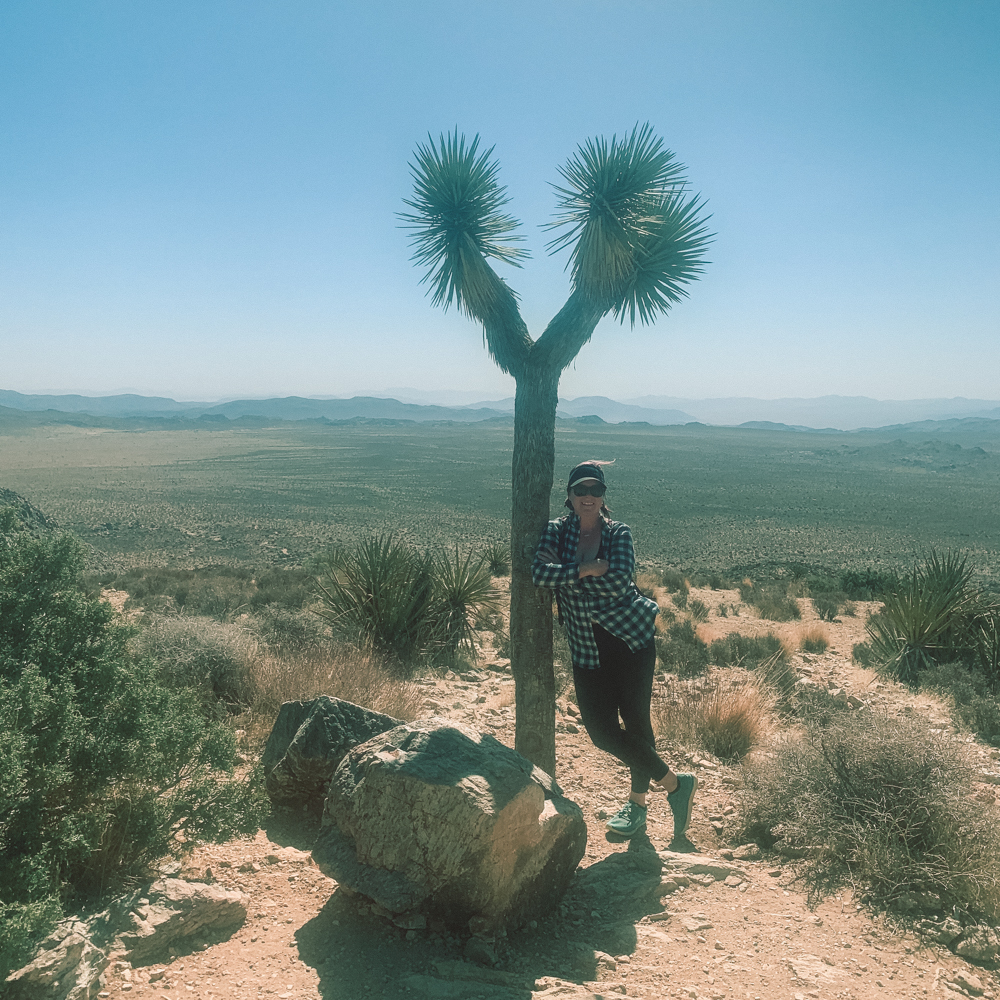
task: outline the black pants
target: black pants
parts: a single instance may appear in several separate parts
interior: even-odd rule
[[[661,780],[669,771],[667,764],[657,755],[650,717],[650,707],[656,654],[653,640],[645,648],[633,653],[626,643],[595,624],[593,628],[601,666],[597,669],[574,669],[575,688],[582,721],[593,743],[619,760],[631,770],[631,791],[644,794],[648,789],[650,779]],[[619,725],[619,714],[624,727]]]

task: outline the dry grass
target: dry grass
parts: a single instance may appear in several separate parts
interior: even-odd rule
[[[775,699],[773,693],[753,673],[737,668],[711,669],[704,677],[685,680],[669,678],[660,686],[653,708],[653,719],[657,734],[670,742],[684,745],[695,745],[724,761],[737,761],[765,740],[775,724]]]
[[[812,624],[799,632],[799,649],[805,653],[818,654],[825,652],[829,646],[829,635],[828,630],[824,625]]]
[[[418,716],[423,695],[419,686],[392,673],[383,662],[369,654],[347,647],[334,648],[327,652],[312,651],[284,654],[266,653],[249,660],[244,678],[246,702],[249,706],[244,724],[253,737],[266,737],[283,702],[310,699],[323,695],[341,699],[399,719],[410,720]]]

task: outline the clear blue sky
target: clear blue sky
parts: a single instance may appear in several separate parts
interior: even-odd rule
[[[418,140],[456,126],[494,148],[534,258],[520,271],[503,272],[520,294],[528,326],[536,336],[568,295],[565,259],[543,252],[557,171],[583,139],[650,121],[708,200],[716,236],[710,266],[687,300],[649,329],[604,322],[563,379],[562,395],[811,396],[833,393],[894,398],[1000,395],[1000,60],[1000,3],[990,0],[617,0],[379,3],[177,0],[4,1],[0,13],[0,387],[26,392],[144,392],[199,399],[272,394],[335,395],[400,386],[481,390],[485,399],[511,394],[512,382],[495,371],[473,323],[430,307],[396,216],[411,187],[407,163]]]

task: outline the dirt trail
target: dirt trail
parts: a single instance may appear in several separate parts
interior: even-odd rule
[[[308,854],[317,827],[306,817],[277,816],[252,840],[198,846],[184,862],[181,876],[243,890],[251,899],[246,925],[230,939],[142,970],[112,964],[103,996],[165,994],[204,998],[442,998],[498,1000],[627,996],[754,1000],[821,998],[911,1000],[928,996],[999,995],[1000,981],[993,972],[971,966],[944,948],[898,932],[843,893],[810,910],[803,889],[792,881],[792,869],[774,855],[734,862],[745,876],[719,881],[694,879],[666,894],[661,883],[672,823],[664,796],[650,796],[648,834],[623,843],[605,834],[604,820],[622,803],[628,787],[627,772],[590,744],[570,704],[561,700],[558,718],[558,781],[583,809],[590,833],[587,852],[565,901],[550,918],[499,943],[497,965],[491,969],[467,960],[463,940],[435,930],[407,931],[388,924],[318,871]],[[851,645],[863,638],[864,605],[857,616],[826,625],[832,648],[825,654],[792,658],[799,675],[900,712],[921,712],[935,728],[949,725],[940,704],[879,682],[850,663]],[[513,687],[502,661],[492,660],[475,680],[425,678],[425,713],[465,720],[513,746]],[[726,829],[734,810],[738,771],[697,754],[671,763],[698,772],[700,785],[689,835],[699,853],[717,858],[733,857]],[[816,620],[810,603],[802,601],[803,622],[779,626],[747,617],[710,617],[709,633],[774,631],[790,640]],[[694,591],[709,607],[734,603],[735,592]],[[990,797],[995,789],[985,783],[976,796]],[[992,755],[983,748],[984,769]]]

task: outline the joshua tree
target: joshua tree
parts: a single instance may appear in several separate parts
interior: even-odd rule
[[[518,267],[528,253],[516,246],[518,221],[501,210],[508,201],[491,150],[478,153],[478,135],[468,144],[457,132],[418,146],[411,169],[415,182],[411,211],[400,216],[413,231],[414,261],[426,267],[433,303],[447,309],[452,303],[483,326],[485,343],[496,364],[516,381],[512,486],[511,560],[511,664],[516,686],[516,749],[550,774],[555,774],[554,683],[552,664],[552,611],[549,593],[533,587],[530,568],[538,538],[548,518],[554,466],[554,436],[559,378],[606,314],[648,324],[686,294],[685,286],[701,273],[709,237],[701,212],[704,202],[688,193],[684,170],[647,123],[619,140],[593,139],[583,144],[560,171],[566,187],[555,186],[560,199],[555,220],[547,228],[561,231],[546,247],[552,253],[569,247],[572,293],[538,339],[533,341],[520,314],[517,295],[486,261],[490,258]]]

